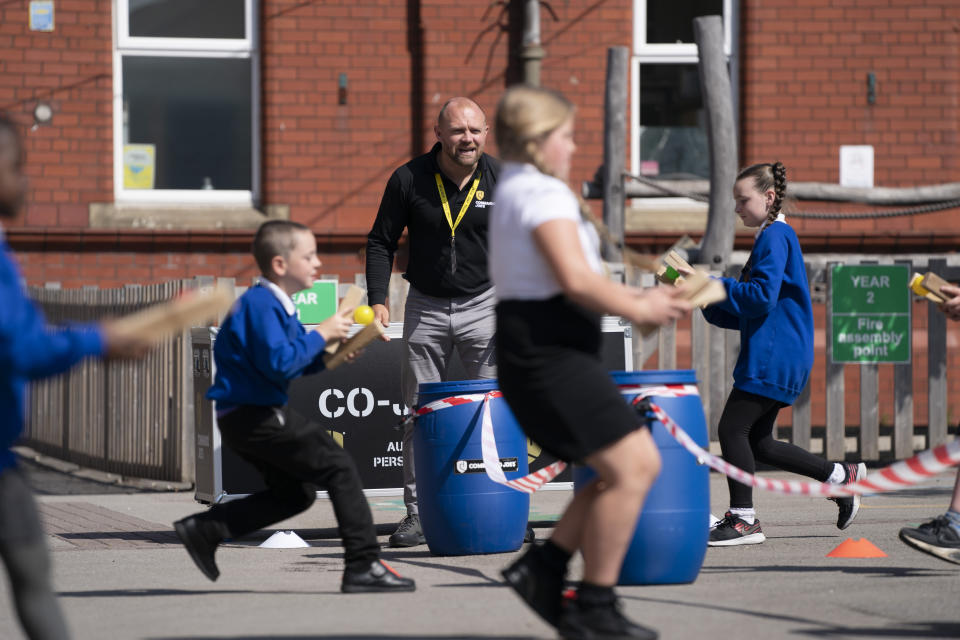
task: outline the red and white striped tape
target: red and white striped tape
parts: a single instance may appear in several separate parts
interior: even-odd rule
[[[763,490],[786,495],[800,495],[833,497],[893,491],[913,486],[960,463],[960,439],[938,446],[875,472],[855,484],[841,485],[804,481],[790,481],[762,478],[744,471],[703,449],[658,405],[650,403],[650,410],[676,440],[700,462],[744,484]],[[503,397],[499,390],[486,393],[447,397],[427,404],[417,410],[414,416],[419,417],[445,408],[478,402],[483,402],[481,438],[482,456],[487,475],[492,481],[526,493],[532,493],[557,476],[566,468],[567,464],[559,460],[538,471],[514,480],[507,480],[500,466],[488,400]],[[696,385],[662,385],[646,387],[621,387],[621,394],[634,396],[633,405],[649,397],[673,397],[700,396]]]
[[[700,462],[743,484],[767,491],[787,495],[800,495],[833,497],[848,496],[856,494],[896,491],[918,484],[960,462],[960,439],[920,453],[906,460],[898,462],[876,472],[853,484],[841,485],[804,481],[789,481],[763,478],[747,472],[704,450],[657,405],[650,402],[651,411],[677,441]],[[634,405],[647,396],[663,396],[658,393],[649,393],[644,389],[634,401]]]
[[[482,401],[481,444],[482,457],[487,476],[492,481],[525,493],[532,493],[557,476],[567,467],[566,463],[557,461],[537,471],[520,478],[507,480],[500,464],[500,459],[494,434],[489,402],[492,398],[501,398],[502,394],[499,390],[481,394],[469,394],[448,397],[431,402],[418,409],[415,414],[418,417],[446,408]]]

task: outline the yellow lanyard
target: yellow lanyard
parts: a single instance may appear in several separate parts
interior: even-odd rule
[[[448,201],[442,181],[441,175],[435,172],[435,177],[442,205],[446,219],[451,230],[451,238],[455,237],[455,231],[465,214],[471,203],[480,181],[481,175],[478,170],[477,176],[472,185],[460,210],[456,221],[453,221]]]

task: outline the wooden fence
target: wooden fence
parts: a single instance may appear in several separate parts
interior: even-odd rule
[[[191,345],[186,331],[140,361],[120,363],[88,360],[61,376],[32,384],[30,389],[24,443],[39,452],[92,468],[126,476],[176,482],[194,481],[194,410]],[[904,459],[919,450],[945,442],[948,437],[947,326],[943,314],[935,311],[927,315],[926,344],[912,344],[913,354],[926,353],[927,373],[915,389],[914,363],[851,365],[831,364],[828,353],[819,355],[812,381],[789,413],[790,428],[779,428],[779,436],[803,447],[824,453],[831,460],[851,455],[865,460]],[[739,348],[739,333],[711,326],[696,312],[680,326],[667,327],[643,339],[634,331],[634,361],[636,368],[695,368],[711,437],[715,443],[717,423],[732,382],[731,376]],[[32,288],[29,294],[42,305],[50,322],[93,321],[108,315],[120,315],[175,296],[185,289],[214,283],[213,277],[110,290],[85,289],[71,290]],[[807,262],[814,302],[821,306],[828,297],[829,261]],[[891,425],[880,419],[880,369],[893,368],[894,413]],[[845,406],[850,399],[845,380],[858,368],[860,424],[845,424]],[[390,312],[394,321],[401,321],[408,284],[395,273],[391,280]],[[908,259],[895,262],[920,270],[933,270],[952,281],[960,280],[960,267],[948,267],[944,259],[913,263]],[[914,425],[914,394],[927,397],[927,425]],[[825,398],[825,417],[815,419],[810,396]],[[742,266],[734,263],[726,272],[734,277]],[[913,312],[932,303],[912,303]],[[359,273],[353,280],[363,287],[365,278]],[[652,284],[649,274],[638,282]],[[850,259],[843,264],[860,264],[860,260]],[[686,346],[678,349],[678,336]]]
[[[155,349],[144,360],[109,363],[89,358],[65,374],[34,383],[30,386],[26,408],[26,426],[23,443],[41,453],[87,467],[125,476],[173,482],[192,482],[194,477],[192,370],[188,332],[184,332]],[[43,308],[49,323],[92,322],[107,316],[118,316],[173,297],[199,283],[198,279],[143,286],[134,285],[112,290],[31,288],[29,293]]]
[[[815,305],[825,307],[825,350],[819,350],[813,377],[790,411],[790,429],[779,429],[778,436],[802,447],[820,452],[833,461],[848,456],[869,461],[907,458],[917,451],[943,443],[948,439],[947,330],[946,318],[931,302],[911,301],[911,315],[916,318],[921,307],[928,307],[926,342],[913,341],[914,330],[910,331],[912,361],[901,364],[835,364],[831,362],[830,284],[828,275],[833,264],[877,264],[881,261],[862,260],[854,257],[840,261],[820,260],[806,264]],[[739,351],[739,333],[708,324],[696,311],[682,329],[689,332],[689,357],[678,359],[678,328],[676,324],[634,342],[634,361],[637,368],[675,369],[688,367],[695,369],[712,441],[717,440],[717,425],[726,399],[732,387],[732,373]],[[952,281],[960,280],[960,267],[948,267],[945,259],[921,260],[883,260],[884,264],[906,265],[910,271],[934,271]],[[879,407],[882,399],[879,382],[881,368],[891,368],[893,373],[893,424],[881,424]],[[856,377],[859,381],[860,416],[859,423],[847,423],[845,418],[852,393],[848,393],[846,379]],[[914,395],[927,397],[927,424],[915,425]],[[811,398],[815,395],[824,399],[826,413],[820,421],[814,421]],[[915,376],[914,367],[919,355],[925,356],[927,367],[926,377]],[[736,278],[743,264],[732,264],[724,274]],[[651,282],[648,275],[640,283]]]

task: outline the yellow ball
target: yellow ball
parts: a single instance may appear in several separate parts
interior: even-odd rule
[[[374,312],[370,306],[366,305],[360,305],[355,310],[353,316],[354,320],[357,324],[366,325],[370,323],[374,320]]]

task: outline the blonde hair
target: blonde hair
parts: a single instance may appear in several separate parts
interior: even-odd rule
[[[557,91],[525,85],[515,85],[507,90],[498,103],[495,121],[495,137],[500,157],[505,160],[530,163],[547,176],[553,174],[547,169],[542,155],[541,144],[545,138],[571,118],[575,110],[573,104]]]
[[[525,85],[515,85],[507,90],[498,103],[495,119],[495,139],[497,143],[499,156],[506,161],[530,163],[542,173],[553,176],[543,160],[541,144],[550,134],[569,120],[575,113],[575,106],[560,93],[553,90]],[[596,217],[583,197],[574,191],[582,217],[595,227],[602,238],[620,249],[629,263],[640,259],[635,252],[625,246],[623,242],[613,237],[603,222]]]

